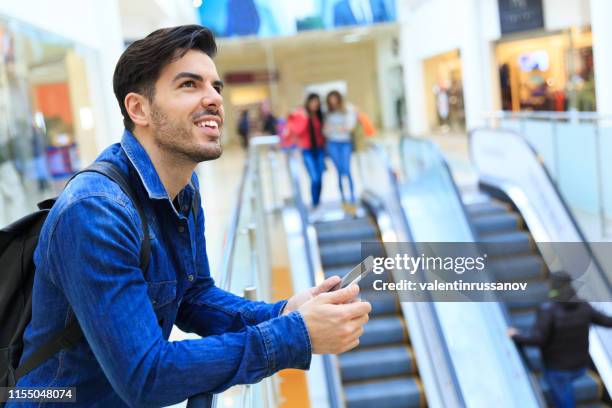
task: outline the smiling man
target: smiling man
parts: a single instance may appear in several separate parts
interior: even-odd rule
[[[217,46],[210,31],[200,26],[192,25],[158,30],[129,46],[118,61],[114,76],[114,90],[124,118],[125,129],[121,142],[107,148],[96,160],[112,164],[128,181],[135,193],[130,198],[118,184],[103,174],[88,172],[75,176],[55,203],[44,225],[34,257],[37,268],[33,292],[32,319],[24,335],[24,351],[21,363],[28,362],[49,339],[78,322],[82,334],[42,363],[30,368],[18,381],[18,387],[76,387],[76,406],[157,406],[174,404],[196,394],[211,394],[240,383],[253,383],[286,367],[308,369],[312,353],[339,353],[357,346],[371,307],[367,302],[351,302],[359,292],[356,286],[328,293],[339,280],[337,276],[286,301],[271,304],[249,301],[216,288],[210,275],[204,235],[204,214],[200,204],[199,185],[194,171],[197,163],[221,157],[220,131],[223,125],[222,85],[213,61]],[[202,339],[168,342],[174,324],[185,331],[198,333]],[[148,256],[142,257],[144,242],[151,244]],[[143,239],[148,228],[149,240]]]

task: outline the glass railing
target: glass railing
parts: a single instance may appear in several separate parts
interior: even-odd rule
[[[503,112],[488,114],[489,124],[494,128],[512,130],[523,136],[538,153],[559,190],[590,241],[612,240],[612,116],[606,116],[585,112]]]
[[[227,232],[218,284],[220,288],[252,300],[271,301],[270,280],[271,273],[268,223],[265,218],[270,206],[275,205],[268,194],[272,181],[267,177],[270,173],[262,162],[266,160],[268,152],[275,149],[278,144],[278,137],[274,136],[252,138],[243,169],[235,206],[233,210]],[[214,395],[212,402],[212,407],[261,408],[277,407],[276,376],[267,378],[256,384],[234,386],[220,394]],[[187,404],[187,408],[203,408],[208,406],[209,396],[202,395],[190,398]]]

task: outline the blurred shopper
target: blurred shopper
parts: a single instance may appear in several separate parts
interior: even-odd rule
[[[220,134],[224,121],[222,86],[213,59],[217,47],[211,31],[196,24],[158,30],[128,46],[116,65],[113,83],[126,128],[120,143],[110,146],[97,158],[121,172],[135,191],[132,198],[108,177],[92,172],[77,175],[58,198],[44,224],[34,257],[36,268],[31,322],[25,332],[21,365],[53,337],[78,321],[82,335],[62,344],[63,349],[19,378],[17,387],[74,387],[78,390],[77,405],[85,407],[162,406],[176,404],[196,394],[206,394],[209,404],[212,395],[236,384],[254,383],[284,368],[309,369],[312,353],[340,353],[357,346],[371,307],[368,302],[351,302],[359,292],[356,285],[332,292],[327,292],[341,280],[336,276],[287,300],[272,304],[250,301],[217,288],[210,274],[204,235],[204,213],[200,204],[199,179],[194,171],[199,162],[217,159],[222,153]],[[169,342],[168,338],[175,323],[183,331],[196,333],[204,338]],[[150,243],[149,259],[142,264],[141,247]],[[146,219],[150,237],[144,238],[142,219]],[[19,407],[40,405],[19,403]],[[145,217],[139,216],[137,202]]]
[[[357,115],[354,108],[345,106],[342,96],[339,92],[334,90],[328,94],[326,100],[328,109],[323,130],[326,140],[327,151],[333,162],[337,170],[339,179],[339,187],[344,207],[347,212],[354,212],[355,199],[353,179],[351,173],[350,165],[353,148],[352,136],[351,135],[357,123]],[[348,199],[344,184],[344,180],[348,181]]]
[[[250,128],[249,117],[249,113],[247,109],[241,111],[238,123],[237,130],[241,140],[241,144],[243,148],[247,149],[248,148]]]
[[[508,333],[517,344],[539,346],[542,354],[544,369],[544,377],[550,391],[554,405],[558,408],[572,408],[576,406],[572,382],[584,375],[589,364],[589,328],[591,324],[612,327],[612,317],[604,315],[596,310],[588,303],[578,298],[572,286],[572,279],[567,273],[561,272],[553,275],[551,281],[550,302],[544,304],[539,308],[535,324],[530,334],[523,334],[513,327],[508,328]]]
[[[325,141],[322,130],[324,120],[321,106],[320,97],[315,93],[311,93],[307,97],[303,108],[299,108],[289,116],[287,123],[290,133],[295,137],[297,145],[302,152],[304,164],[311,180],[311,196],[313,209],[316,210],[319,205],[322,186],[323,173],[325,169],[325,156],[324,151],[325,145]]]
[[[268,101],[264,101],[261,105],[259,110],[260,114],[260,118],[262,125],[262,133],[265,135],[277,135],[277,118],[272,114],[270,106]]]

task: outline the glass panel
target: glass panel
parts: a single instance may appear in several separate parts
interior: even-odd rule
[[[526,120],[524,123],[524,135],[533,148],[541,155],[544,160],[546,167],[555,181],[557,177],[557,169],[554,135],[554,123],[550,121],[530,120]]]
[[[79,156],[79,141],[90,140],[88,147],[95,141],[93,118],[87,87],[87,78],[84,59],[78,55],[75,44],[20,23],[0,19],[0,227],[34,210],[37,202],[58,194],[68,178],[81,167]]]
[[[563,195],[570,207],[575,210],[596,214],[598,210],[597,165],[596,154],[595,125],[588,123],[582,124],[560,123],[557,126],[557,144],[559,151],[559,171],[558,184]]]

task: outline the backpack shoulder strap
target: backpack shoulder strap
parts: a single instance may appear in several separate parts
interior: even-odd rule
[[[136,208],[141,221],[143,233],[143,238],[140,251],[140,267],[143,272],[147,269],[149,263],[150,253],[150,241],[148,225],[141,203],[124,175],[114,164],[107,162],[94,162],[93,164],[75,174],[68,180],[67,184],[79,174],[86,172],[95,172],[106,176],[119,185],[122,190],[130,199]],[[16,384],[18,380],[64,348],[70,348],[83,338],[83,333],[76,318],[71,324],[37,349],[14,371],[14,383]]]
[[[71,179],[84,172],[95,172],[106,176],[115,182],[130,199],[134,205],[137,211],[142,224],[143,236],[140,252],[140,267],[143,272],[148,268],[150,253],[150,241],[148,225],[143,208],[139,200],[127,179],[119,169],[113,163],[101,161],[102,162],[95,162],[85,169],[75,174]]]

